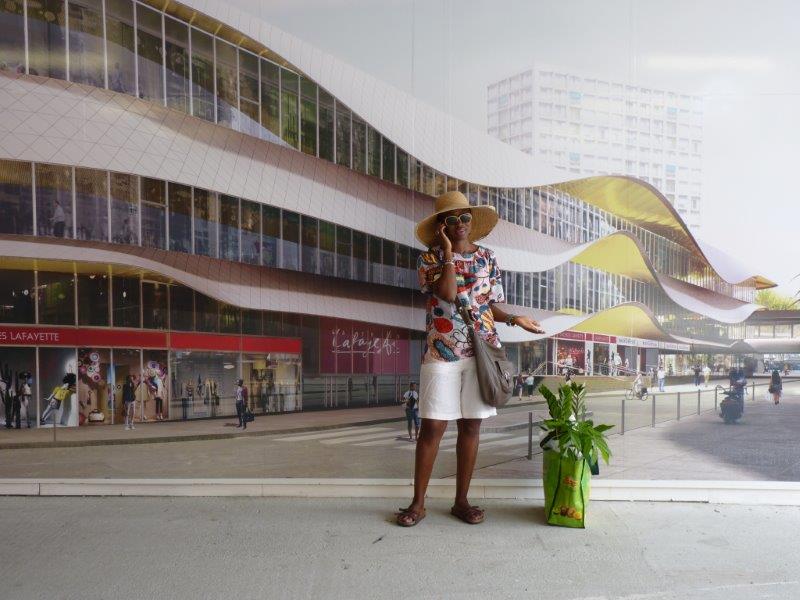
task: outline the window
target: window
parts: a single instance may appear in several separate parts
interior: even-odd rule
[[[45,272],[41,270],[38,274],[38,285],[37,296],[39,316],[39,323],[54,325],[75,325],[75,298],[74,277],[72,273]]]
[[[279,138],[281,133],[280,122],[280,83],[279,66],[261,59],[261,124],[263,128],[262,134],[270,133]],[[274,136],[266,135],[262,135],[266,139],[272,139]]]
[[[260,125],[259,103],[260,99],[259,84],[259,59],[255,56],[240,49],[239,54],[239,90],[241,119],[239,130],[255,137],[259,137]]]
[[[36,173],[36,206],[37,234],[41,236],[66,237],[73,238],[72,183],[72,173],[70,167],[42,164],[37,163],[35,167]]]
[[[183,23],[165,16],[164,22],[166,59],[166,90],[167,106],[185,113],[190,113],[189,51],[189,28]]]
[[[29,74],[60,79],[66,79],[66,62],[65,5],[63,0],[41,0],[37,2],[31,2],[28,6],[28,36]]]
[[[162,33],[162,14],[140,4],[136,4],[138,64],[138,93],[140,98],[159,103],[163,103],[164,95]]]
[[[318,273],[318,220],[314,218],[303,215],[301,218],[302,228],[302,270],[311,273]]]
[[[213,257],[218,257],[218,227],[219,221],[217,199],[216,193],[196,188],[194,188],[194,254]]]
[[[409,187],[409,172],[408,174],[409,165],[408,154],[397,146],[396,150],[397,172],[397,183],[405,188]]]
[[[352,169],[362,173],[366,173],[367,159],[367,143],[366,139],[367,133],[367,127],[364,121],[353,114],[352,121]]]
[[[180,331],[192,331],[194,328],[194,295],[192,289],[178,285],[171,285],[169,291],[169,301],[170,329]],[[145,299],[144,308],[144,314],[147,315],[147,302]]]
[[[69,0],[69,43],[70,53],[69,68],[71,81],[90,85],[101,88],[105,87],[105,73],[103,39],[102,0]]]
[[[239,307],[221,303],[219,303],[219,329],[221,333],[238,334],[242,334],[241,325],[241,311]]]
[[[235,47],[215,37],[216,61],[217,122],[235,129],[239,129],[238,92],[238,70],[237,51]]]
[[[351,266],[352,244],[352,232],[349,228],[342,226],[336,226],[336,252],[337,256],[336,265],[336,276],[344,278],[351,278],[352,274]]]
[[[324,221],[319,221],[319,274],[331,276],[335,274],[335,262],[334,258],[336,249],[336,226],[330,222]]]
[[[192,62],[191,66],[192,72],[192,112],[195,116],[211,122],[215,122],[214,77],[214,62],[213,37],[192,27],[191,34]]]
[[[380,238],[373,236],[369,236],[369,254],[370,272],[369,281],[376,283],[382,283],[382,241]]]
[[[32,164],[27,162],[0,160],[0,233],[9,234],[31,235],[33,231],[32,194]],[[0,12],[0,18],[4,14]]]
[[[192,249],[191,221],[192,217],[192,192],[191,187],[173,183],[168,183],[169,199],[169,250],[191,253]]]
[[[368,281],[367,242],[367,234],[357,231],[352,231],[353,269],[354,278],[360,281]]]
[[[334,161],[334,104],[333,97],[322,89],[319,89],[319,106],[318,110],[319,116],[319,157],[332,162]]]
[[[349,168],[351,166],[350,155],[351,116],[350,110],[337,101],[336,104],[336,160],[337,164],[345,166]]]
[[[373,176],[377,177],[381,177],[381,136],[379,132],[371,127],[367,127],[367,134],[368,150],[367,149],[368,161],[368,173]]]
[[[105,274],[80,274],[78,278],[78,324],[88,326],[109,326],[109,277]]]
[[[394,183],[395,181],[395,145],[385,138],[382,139],[382,175],[384,180]]]
[[[108,77],[108,87],[113,91],[135,95],[136,91],[135,70],[135,35],[133,23],[133,6],[129,0],[105,0],[106,18],[106,46]]]
[[[142,292],[142,305],[143,327],[149,329],[166,329],[169,323],[168,318],[168,287],[166,284],[157,282],[143,281],[141,286]],[[188,299],[190,330],[191,328],[191,295]],[[186,298],[173,297],[173,302],[186,301]],[[173,324],[172,329],[177,328]],[[185,318],[185,313],[181,316]]]
[[[259,336],[264,335],[262,317],[262,311],[244,309],[241,311],[242,327],[242,333],[246,335],[255,335]]]
[[[149,248],[166,249],[166,185],[164,181],[142,177],[140,181],[141,215],[142,245]]]
[[[111,241],[117,243],[139,245],[139,216],[138,177],[131,175],[116,173],[110,173],[111,229]]]
[[[282,227],[281,231],[282,237],[282,264],[283,268],[296,270],[300,270],[300,215],[290,211],[282,210]]]
[[[93,169],[75,168],[75,203],[76,211],[77,239],[86,240],[108,241],[108,207],[107,172]]]
[[[219,331],[219,302],[214,299],[197,292],[194,293],[195,313],[195,326],[197,331],[215,333]],[[190,294],[192,290],[188,290]]]
[[[0,323],[16,323],[33,324],[35,320],[34,295],[34,271],[20,270],[0,270]]]
[[[301,100],[300,104],[301,116],[301,150],[305,153],[313,156],[317,156],[317,133],[316,129],[317,121],[317,87],[315,83],[305,78],[301,78]]]
[[[261,205],[257,203],[244,200],[241,200],[241,261],[253,264],[260,264],[261,260]]]
[[[235,261],[239,261],[239,198],[223,195],[219,195],[220,211],[219,244],[220,258]]]
[[[396,245],[394,242],[387,240],[383,240],[382,262],[383,266],[382,282],[388,285],[396,285],[395,276]]]
[[[262,263],[264,266],[277,267],[279,263],[279,246],[281,222],[281,218],[280,209],[269,206],[262,206]]]
[[[298,99],[299,76],[285,69],[281,69],[281,136],[283,140],[293,148],[299,148]]]
[[[123,277],[115,275],[112,279],[112,322],[114,327],[121,327],[136,328],[140,327],[140,281],[138,277]]]
[[[0,54],[3,58],[0,62],[0,70],[16,73],[25,73],[25,39],[24,0],[9,0],[0,5]]]

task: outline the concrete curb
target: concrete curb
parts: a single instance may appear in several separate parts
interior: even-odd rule
[[[410,498],[413,482],[403,479],[336,479],[269,478],[263,479],[0,479],[0,496],[115,496],[204,497],[238,496],[247,497],[362,498]],[[592,481],[591,500],[600,501],[694,502],[724,504],[800,506],[800,482],[720,481],[659,481],[596,479]],[[544,500],[542,480],[514,479],[478,479],[471,484],[471,497],[478,499],[515,499]],[[442,479],[431,481],[427,495],[432,498],[452,498],[456,482]]]

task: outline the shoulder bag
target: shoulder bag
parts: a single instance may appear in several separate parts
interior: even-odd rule
[[[502,347],[498,348],[492,345],[476,333],[474,319],[469,307],[463,306],[459,310],[463,319],[470,329],[476,361],[478,382],[482,399],[485,404],[495,407],[501,407],[505,405],[513,393],[513,378],[514,366],[508,359],[505,351]]]

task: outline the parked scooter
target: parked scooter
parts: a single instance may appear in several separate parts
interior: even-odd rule
[[[726,424],[730,424],[734,423],[743,415],[744,407],[744,398],[745,388],[747,383],[743,369],[732,369],[730,373],[730,386],[728,390],[722,390],[725,397],[720,404],[720,416]]]

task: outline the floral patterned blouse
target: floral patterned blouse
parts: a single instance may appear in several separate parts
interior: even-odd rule
[[[454,252],[457,293],[456,303],[450,303],[437,297],[433,292],[433,284],[441,277],[443,269],[443,251],[437,246],[420,255],[417,266],[419,281],[423,293],[427,294],[426,320],[427,345],[422,362],[443,361],[456,361],[474,356],[472,341],[466,324],[458,311],[460,306],[470,306],[475,323],[475,329],[478,334],[496,347],[500,346],[491,309],[492,303],[505,301],[500,272],[494,252],[480,245],[474,253],[459,254]]]

